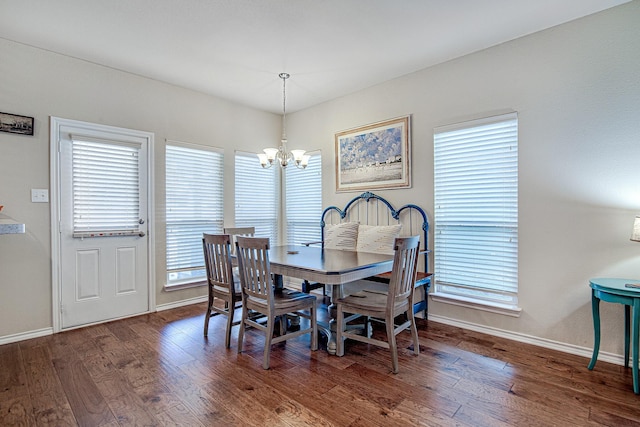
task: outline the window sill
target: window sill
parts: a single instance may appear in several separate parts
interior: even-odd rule
[[[520,317],[522,310],[520,307],[506,304],[492,303],[477,300],[443,293],[434,292],[429,295],[433,301],[465,307],[515,317]]]
[[[177,291],[185,289],[193,288],[198,287],[202,287],[207,285],[207,281],[198,281],[196,282],[190,282],[174,284],[165,284],[163,290],[167,292]]]

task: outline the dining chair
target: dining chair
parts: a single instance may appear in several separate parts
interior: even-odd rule
[[[265,341],[263,359],[263,368],[269,370],[271,346],[276,343],[305,334],[311,334],[311,350],[317,350],[317,304],[315,296],[284,288],[275,290],[270,270],[269,255],[269,238],[244,237],[238,236],[236,244],[236,250],[239,267],[239,273],[242,290],[242,318],[239,331],[238,342],[238,353],[242,353],[245,327],[251,326],[265,333]],[[310,327],[293,331],[286,331],[286,314],[295,314],[310,320]],[[257,322],[249,316],[249,309],[267,316],[266,324]],[[277,319],[280,320],[280,335],[274,337],[274,325]]]
[[[235,244],[237,236],[254,237],[255,235],[255,227],[225,227],[223,230],[224,234],[229,234],[231,237],[231,254],[235,256]]]
[[[231,238],[229,234],[215,235],[205,233],[203,236],[203,247],[208,286],[208,305],[205,317],[204,330],[204,336],[208,335],[209,320],[213,315],[220,314],[227,316],[225,339],[225,347],[229,349],[231,330],[232,326],[240,324],[239,320],[234,323],[234,313],[237,303],[242,300],[242,294],[239,279],[236,275],[232,266],[231,253]],[[214,304],[216,297],[224,302],[224,308],[218,307]]]
[[[368,290],[364,290],[340,299],[336,301],[337,346],[336,353],[339,357],[344,355],[344,340],[348,338],[390,349],[393,373],[398,373],[398,360],[396,335],[409,327],[411,331],[415,356],[419,354],[419,344],[413,309],[414,292],[414,286],[419,248],[419,236],[395,238],[393,267],[387,292]],[[366,336],[345,329],[348,323],[361,316],[367,316],[372,319],[385,323],[386,327],[386,341],[372,338],[368,332],[369,328],[365,328]],[[395,325],[395,318],[401,315],[405,315],[401,324]]]

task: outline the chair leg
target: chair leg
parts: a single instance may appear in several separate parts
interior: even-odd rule
[[[226,330],[225,337],[225,347],[230,349],[230,345],[231,331],[234,318],[234,304],[230,304],[227,302],[228,307],[227,320]]]
[[[204,330],[204,337],[208,336],[208,328],[212,310],[211,308],[213,304],[213,297],[210,293],[209,298],[207,310],[205,315]]]
[[[248,310],[246,306],[245,301],[243,301],[242,315],[240,325],[238,336],[238,354],[242,352],[243,346],[243,340],[245,329],[245,322],[248,317]]]
[[[311,308],[310,307],[312,333],[311,342],[311,350],[315,352],[318,348],[318,341],[317,318],[317,304],[315,300]]]
[[[337,304],[336,323],[336,356],[344,356],[344,344],[343,333],[345,325],[344,324],[344,315],[341,304]]]
[[[392,364],[392,370],[394,374],[398,373],[399,369],[398,368],[398,357],[396,340],[396,336],[394,330],[394,318],[395,317],[391,316],[386,319],[386,326],[387,338],[391,354]]]
[[[286,315],[279,316],[278,320],[279,320],[280,333],[281,337],[283,335],[285,335],[287,327],[285,326],[287,326],[286,321],[287,323],[287,315],[285,314]]]
[[[272,339],[274,330],[274,326],[275,318],[271,316],[268,318],[266,330],[264,354],[263,355],[263,369],[269,369],[270,361],[270,355]]]
[[[418,356],[420,351],[419,346],[419,342],[416,323],[415,320],[415,316],[413,312],[413,308],[409,309],[407,313],[409,319],[411,323],[410,325],[413,342],[414,348],[414,354]]]
[[[371,338],[372,334],[372,324],[369,316],[365,316],[364,327],[364,331],[365,335],[367,338]]]

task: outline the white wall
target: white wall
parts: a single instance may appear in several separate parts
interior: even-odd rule
[[[228,225],[233,225],[234,149],[254,151],[280,139],[280,118],[276,115],[262,112],[188,90],[0,39],[0,111],[35,117],[35,136],[28,136],[0,133],[0,204],[5,206],[0,215],[26,224],[26,234],[0,235],[0,338],[52,327],[50,223],[49,204],[30,203],[30,188],[49,188],[49,117],[53,116],[153,132],[155,136],[155,158],[156,216],[154,224],[156,236],[156,301],[159,305],[207,294],[206,287],[167,293],[162,290],[165,274],[164,157],[165,138],[220,147],[225,149],[225,216]]]
[[[590,277],[607,276],[640,278],[640,245],[629,241],[634,215],[640,213],[640,20],[640,1],[631,3],[396,79],[292,115],[288,127],[289,141],[305,141],[309,148],[321,147],[323,151],[323,205],[335,204],[341,207],[357,193],[335,193],[334,134],[338,131],[407,114],[412,114],[413,188],[378,192],[397,205],[412,201],[433,213],[433,129],[438,126],[508,111],[517,111],[519,116],[519,296],[522,315],[516,318],[440,303],[431,302],[430,312],[435,315],[522,335],[588,348],[593,344],[593,332],[588,281]],[[602,351],[622,354],[622,306],[602,304],[603,334]]]

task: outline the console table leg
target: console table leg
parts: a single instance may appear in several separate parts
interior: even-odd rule
[[[627,369],[629,365],[629,356],[630,332],[631,334],[630,327],[630,321],[631,323],[630,312],[631,306],[625,304],[625,337],[624,360],[624,365]]]
[[[597,361],[597,357],[599,352],[600,340],[600,322],[599,307],[600,299],[596,297],[594,289],[592,292],[592,314],[594,326],[594,345],[592,357],[588,367],[589,370],[593,370]]]
[[[633,349],[632,352],[632,360],[633,386],[635,394],[640,394],[640,385],[638,382],[638,371],[639,341],[640,311],[640,298],[634,298],[633,303],[633,320],[632,335],[633,333],[632,344]]]

